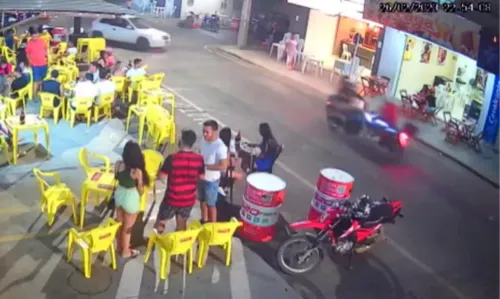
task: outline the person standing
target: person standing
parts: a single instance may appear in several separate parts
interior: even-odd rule
[[[217,222],[217,212],[216,205],[221,176],[221,171],[225,171],[228,166],[228,149],[218,135],[218,123],[214,120],[208,120],[203,123],[203,138],[201,142],[201,153],[204,159],[205,167],[205,175],[203,180],[201,181],[199,191],[199,199],[201,203],[202,222]]]
[[[140,198],[144,191],[144,186],[149,185],[149,177],[145,168],[145,160],[140,146],[135,141],[128,141],[124,147],[122,155],[122,161],[117,162],[115,169],[115,175],[118,185],[115,190],[114,195],[117,212],[116,217],[118,222],[122,223],[117,236],[118,248],[123,258],[136,257],[140,252],[130,248],[130,244],[132,229],[140,209]]]
[[[179,143],[180,152],[169,155],[165,160],[159,174],[160,179],[168,178],[166,191],[162,202],[160,206],[156,223],[155,228],[159,233],[163,233],[166,222],[175,216],[176,222],[176,230],[181,231],[187,229],[187,221],[191,213],[193,207],[196,201],[196,193],[198,180],[204,178],[205,170],[205,166],[203,158],[200,154],[195,153],[192,149],[197,137],[195,132],[191,130],[187,130],[181,132],[181,139]]]
[[[27,42],[26,52],[29,64],[32,68],[33,72],[33,95],[35,96],[39,88],[41,81],[46,77],[47,71],[47,60],[48,50],[45,41],[41,39],[39,35],[33,27],[29,27],[29,32],[32,38]]]

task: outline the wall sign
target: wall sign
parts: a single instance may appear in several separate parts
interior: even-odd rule
[[[483,131],[483,137],[484,141],[490,144],[494,145],[496,141],[498,135],[499,125],[499,109],[500,87],[500,77],[498,74],[495,78],[494,85],[489,107],[487,114],[485,123]]]

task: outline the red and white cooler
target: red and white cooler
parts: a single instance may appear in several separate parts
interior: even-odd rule
[[[316,189],[313,198],[311,202],[311,206],[308,217],[309,220],[317,220],[327,209],[336,207],[340,201],[346,200],[350,197],[354,183],[354,177],[342,170],[333,168],[326,168],[321,171],[316,185]]]
[[[286,184],[284,180],[273,174],[259,172],[250,174],[247,178],[243,200],[243,204],[240,211],[240,217],[243,224],[240,230],[240,234],[245,238],[251,241],[258,242],[268,242],[274,237],[276,230],[276,225],[279,218],[279,209],[284,200]]]

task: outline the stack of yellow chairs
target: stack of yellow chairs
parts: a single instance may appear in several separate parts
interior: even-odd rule
[[[167,143],[171,145],[175,145],[176,135],[176,125],[173,118],[169,111],[160,106],[156,105],[149,105],[146,110],[147,140],[151,136],[153,140],[153,149],[159,148],[160,144]]]
[[[61,206],[66,205],[71,207],[72,211],[72,217],[75,224],[77,223],[76,206],[75,198],[70,188],[65,184],[61,182],[59,173],[55,172],[43,172],[36,168],[32,170],[39,185],[39,187],[41,198],[41,211],[46,214],[48,225],[51,226],[54,222],[57,211]],[[56,181],[52,186],[43,178],[52,178]]]
[[[83,271],[84,275],[87,279],[91,277],[92,257],[93,254],[109,251],[111,256],[111,266],[113,270],[116,270],[116,253],[114,243],[116,235],[121,224],[112,219],[108,219],[103,225],[85,232],[79,232],[75,229],[71,228],[68,233],[68,239],[67,258],[69,263],[73,255],[73,248],[76,244],[82,253],[82,257]]]

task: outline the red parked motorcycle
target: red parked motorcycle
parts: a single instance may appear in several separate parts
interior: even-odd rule
[[[315,221],[303,221],[290,224],[290,228],[294,231],[299,230],[314,230],[314,232],[298,233],[293,234],[279,246],[277,254],[278,265],[283,272],[292,275],[301,275],[309,272],[319,265],[324,257],[324,250],[323,246],[327,241],[336,253],[343,255],[348,255],[348,269],[354,252],[359,253],[366,251],[378,240],[382,233],[382,226],[386,223],[395,223],[396,217],[403,217],[402,211],[402,202],[398,200],[392,201],[384,198],[380,201],[372,202],[366,196],[353,202],[348,200],[343,202],[336,208],[327,211]]]

